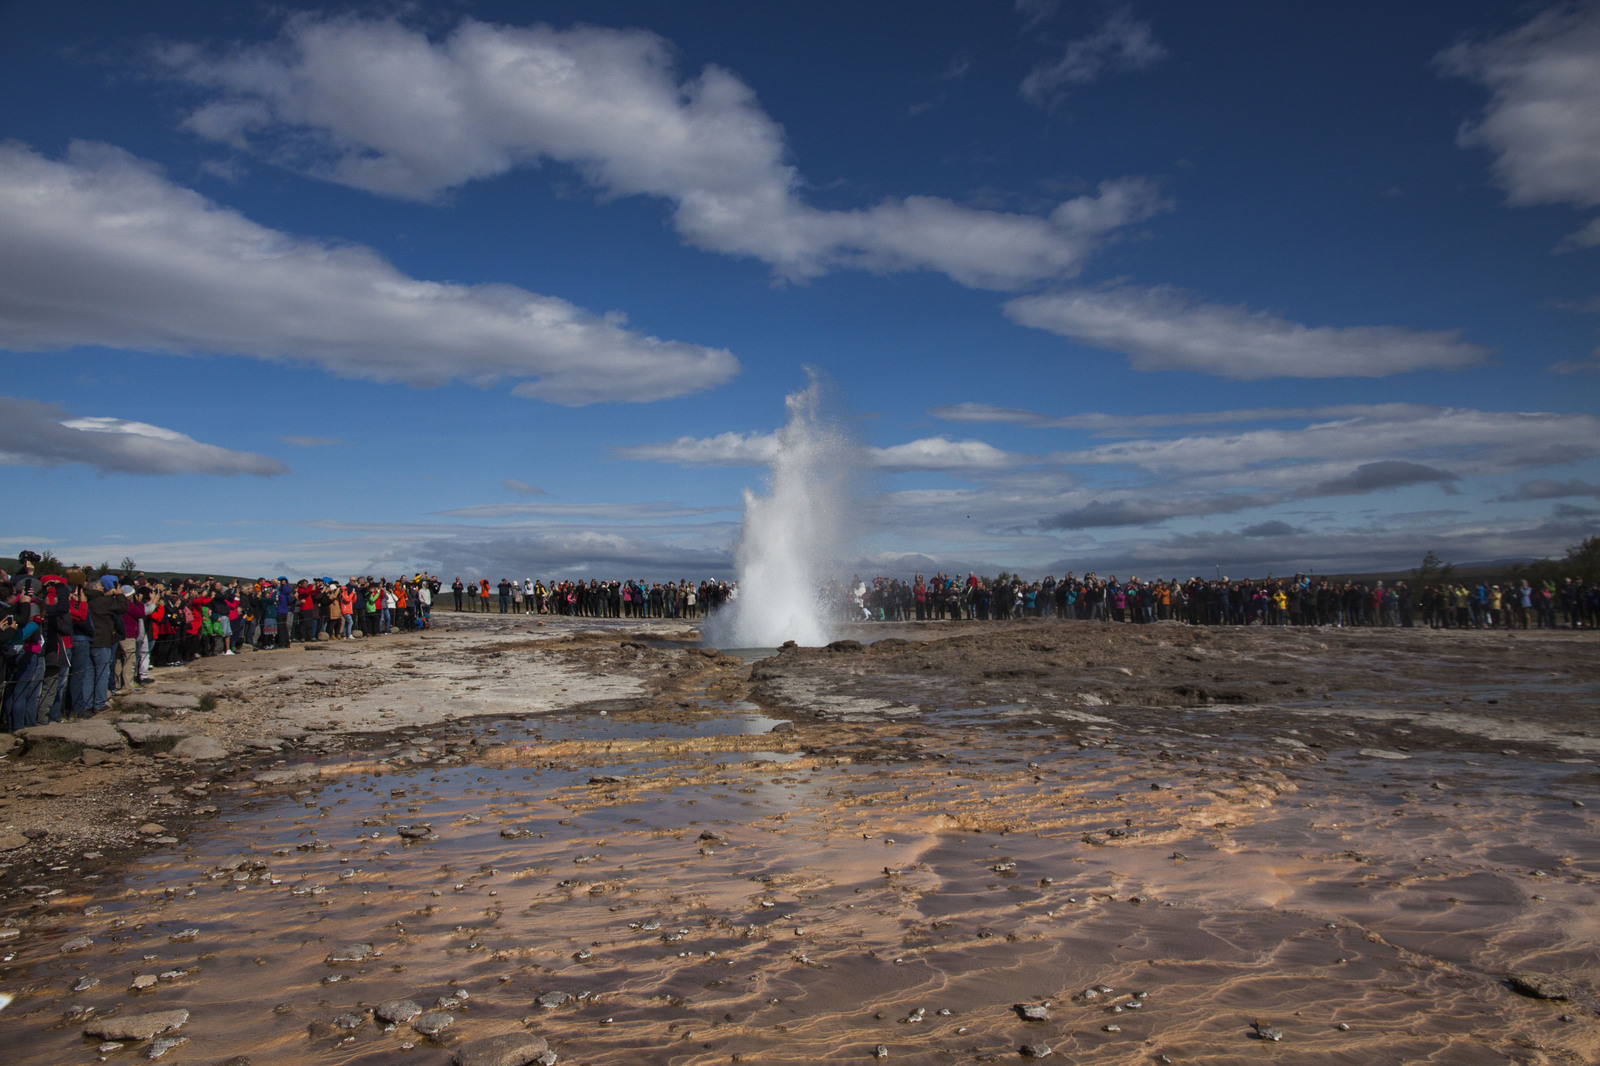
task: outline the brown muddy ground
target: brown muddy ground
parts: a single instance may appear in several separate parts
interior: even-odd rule
[[[1600,840],[1596,836],[1600,639],[1589,633],[1193,629],[1048,623],[879,627],[850,634],[877,643],[787,650],[752,665],[629,628],[470,620],[428,637],[206,662],[182,682],[230,694],[173,719],[226,740],[228,757],[195,763],[136,748],[88,770],[41,748],[0,761],[8,823],[50,834],[9,853],[0,938],[0,1042],[10,1063],[132,1061],[160,1049],[168,1062],[443,1063],[478,1039],[507,1032],[539,1033],[563,1063],[864,1062],[1016,1061],[1028,1053],[1084,1063],[1588,1063],[1600,1060]],[[97,1019],[187,1009],[173,1045],[85,1037]],[[377,1004],[403,998],[449,1019],[433,1036],[377,1017]],[[1555,1001],[1514,991],[1511,973],[1548,974]],[[115,803],[88,828],[74,812],[104,793]],[[76,844],[120,832],[92,861]],[[126,827],[159,812],[160,836]],[[82,786],[99,773],[122,774],[115,786]]]

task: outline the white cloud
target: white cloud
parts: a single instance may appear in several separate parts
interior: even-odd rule
[[[648,401],[700,391],[731,379],[739,365],[728,351],[666,341],[628,330],[617,316],[596,317],[562,300],[506,285],[460,285],[418,280],[404,275],[370,249],[305,240],[266,228],[164,179],[149,166],[111,146],[77,143],[59,163],[12,142],[0,146],[0,346],[19,351],[44,351],[84,345],[184,353],[213,353],[313,363],[342,376],[429,386],[459,378],[482,386],[499,379],[518,380],[514,393],[569,404],[609,401]]]
[[[1118,8],[1112,12],[1101,26],[1088,36],[1068,42],[1059,60],[1036,67],[1021,81],[1020,92],[1024,99],[1041,106],[1051,103],[1064,85],[1091,83],[1109,70],[1140,70],[1148,68],[1166,57],[1168,51],[1156,40],[1148,22],[1134,19],[1127,8]],[[1019,6],[1024,11],[1030,27],[1040,21],[1040,5]]]
[[[1173,288],[1125,286],[1107,290],[1073,289],[1013,299],[1006,306],[1007,315],[1022,325],[1043,329],[1084,344],[1125,353],[1138,370],[1183,370],[1249,380],[1273,377],[1377,377],[1425,369],[1461,369],[1484,365],[1491,350],[1460,340],[1460,330],[1423,332],[1395,326],[1359,327],[1310,327],[1247,308],[1198,303]]]
[[[1513,205],[1568,204],[1586,208],[1600,206],[1600,3],[1552,7],[1518,28],[1486,41],[1460,43],[1440,55],[1437,62],[1446,72],[1475,79],[1492,91],[1480,122],[1463,126],[1458,139],[1463,146],[1483,146],[1494,153],[1493,174]],[[1585,247],[1600,242],[1600,220],[1595,220],[1568,240]]]
[[[939,472],[962,473],[992,471],[1014,466],[1028,458],[1015,456],[982,441],[970,440],[953,441],[942,437],[920,439],[891,447],[868,449],[868,460],[875,468],[888,472]]]
[[[1093,412],[1060,416],[1023,409],[965,402],[960,404],[935,406],[927,411],[931,417],[962,423],[993,423],[1023,425],[1032,428],[1086,429],[1103,436],[1130,435],[1142,430],[1218,425],[1231,423],[1313,419],[1334,419],[1382,415],[1387,418],[1399,418],[1409,414],[1422,418],[1436,409],[1424,405],[1394,404],[1373,405],[1363,404],[1176,412],[1136,415]]]
[[[191,131],[317,177],[389,196],[427,200],[463,183],[550,161],[567,164],[602,194],[659,196],[674,204],[674,223],[685,241],[710,251],[756,257],[787,278],[813,277],[841,264],[879,271],[936,270],[966,285],[1000,289],[1077,274],[1085,260],[1113,231],[1168,207],[1152,183],[1132,177],[1104,183],[1097,194],[1066,201],[1045,217],[980,210],[932,197],[891,198],[865,210],[831,211],[811,208],[798,197],[803,180],[787,159],[783,132],[739,77],[714,65],[680,81],[667,41],[640,30],[493,26],[468,19],[438,42],[390,20],[294,18],[280,43],[214,55],[188,45],[167,46],[159,56],[171,74],[217,95],[185,120]]]
[[[1214,475],[1219,485],[1258,484],[1286,477],[1281,483],[1304,487],[1309,473],[1312,485],[1354,473],[1360,465],[1391,460],[1449,464],[1451,471],[1460,476],[1499,473],[1579,460],[1600,454],[1600,418],[1585,414],[1498,412],[1413,405],[1375,405],[1364,414],[1290,429],[1272,428],[1233,433],[1124,441],[1084,450],[1056,453],[1052,458],[1066,465],[1129,465],[1161,477],[1181,477],[1191,484],[1201,475]]]
[[[967,474],[997,471],[1029,461],[1031,457],[1013,455],[979,440],[952,441],[942,436],[916,440],[885,448],[866,448],[859,454],[862,464],[887,472],[941,472]],[[727,432],[710,438],[681,437],[671,441],[613,449],[613,454],[622,459],[660,462],[686,466],[767,466],[776,459],[780,445],[777,435]]]
[[[103,472],[151,475],[183,474],[275,476],[289,471],[283,463],[265,455],[231,450],[197,441],[181,433],[141,422],[101,416],[68,417],[57,404],[0,396],[0,463],[15,465],[82,464]]]
[[[777,455],[779,439],[772,434],[726,432],[709,438],[681,437],[671,441],[617,448],[612,452],[621,459],[651,461],[688,466],[757,466],[770,464]]]
[[[539,496],[546,495],[546,490],[538,486],[518,480],[508,478],[502,480],[502,486],[513,492],[523,495]]]

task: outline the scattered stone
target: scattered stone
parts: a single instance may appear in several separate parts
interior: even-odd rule
[[[1050,1045],[1041,1043],[1029,1043],[1021,1046],[1020,1052],[1024,1058],[1040,1059],[1052,1055],[1054,1050]]]
[[[97,1020],[83,1030],[85,1035],[106,1040],[147,1040],[160,1034],[178,1029],[190,1019],[188,1010],[179,1009],[133,1015],[125,1015]]]
[[[79,757],[83,765],[92,767],[107,762],[111,757],[104,751],[92,748],[84,748]]]
[[[10,851],[25,847],[29,842],[27,837],[19,833],[9,832],[0,834],[0,851]]]
[[[1013,1009],[1022,1019],[1028,1021],[1049,1021],[1051,1012],[1042,1004],[1014,1004]]]
[[[430,1011],[422,1014],[415,1018],[411,1024],[414,1030],[426,1036],[432,1037],[437,1035],[452,1025],[455,1020],[454,1016],[448,1013],[437,1011]]]
[[[96,1050],[102,1054],[108,1054],[113,1051],[119,1050],[125,1046],[122,1042],[104,1042],[97,1046]]]
[[[332,1025],[340,1029],[349,1030],[356,1030],[365,1024],[365,1015],[354,1012],[346,1012],[338,1015],[332,1019]]]
[[[150,1045],[146,1057],[153,1060],[163,1057],[169,1051],[188,1042],[188,1038],[181,1036],[161,1037],[154,1040]]]
[[[168,722],[145,722],[123,721],[116,724],[118,729],[136,746],[174,740],[179,740],[191,736],[194,731],[189,726]]]
[[[146,974],[142,974],[134,977],[131,986],[131,990],[136,991],[143,991],[158,985],[158,978],[154,975]]]
[[[572,997],[568,993],[560,991],[550,991],[542,994],[535,999],[535,1005],[543,1009],[553,1009],[561,1007],[570,1001]]]
[[[454,1066],[529,1066],[548,1053],[548,1045],[546,1039],[530,1033],[509,1033],[472,1042],[461,1047],[454,1055]]]
[[[1366,757],[1396,761],[1409,759],[1409,756],[1403,753],[1389,750],[1369,748],[1358,749],[1358,754]]]
[[[1252,1023],[1253,1036],[1258,1039],[1271,1042],[1280,1042],[1284,1037],[1284,1033],[1276,1027],[1256,1021]]]
[[[413,1000],[409,999],[388,1000],[378,1005],[374,1012],[376,1018],[383,1022],[391,1024],[403,1024],[423,1013],[422,1007]]]
[[[206,761],[226,758],[229,754],[229,749],[225,744],[213,738],[205,736],[191,736],[181,740],[170,749],[172,757]],[[195,792],[184,789],[192,795],[205,795],[203,790]]]
[[[878,1059],[886,1059],[889,1055],[889,1049],[884,1045],[879,1044],[874,1048],[874,1057]]]
[[[1507,981],[1514,992],[1533,998],[1556,1001],[1563,1001],[1581,998],[1581,992],[1577,986],[1564,978],[1555,975],[1530,971],[1513,971],[1507,975]]]
[[[157,823],[152,822],[141,825],[138,831],[141,835],[148,836],[159,836],[165,834],[165,827]]]
[[[399,836],[403,838],[425,840],[438,839],[430,824],[420,823],[421,824],[400,826],[397,830]]]
[[[98,978],[90,976],[81,977],[71,988],[72,992],[84,992],[94,987],[100,983]]]
[[[331,964],[363,962],[374,953],[374,946],[369,943],[361,943],[346,946],[335,950],[326,957],[326,963]]]
[[[174,941],[178,941],[191,940],[197,938],[200,932],[198,928],[188,928],[175,932],[169,936],[169,940]]]
[[[94,941],[89,936],[79,936],[64,942],[59,949],[60,953],[65,954],[75,953],[90,950],[94,945]]]

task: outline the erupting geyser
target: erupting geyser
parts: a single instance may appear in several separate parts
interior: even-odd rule
[[[805,645],[821,645],[830,641],[831,620],[818,595],[823,582],[833,576],[853,538],[851,490],[860,454],[841,418],[827,413],[827,384],[812,370],[808,388],[786,397],[787,423],[777,435],[777,448],[771,465],[770,494],[763,497],[746,490],[744,516],[736,556],[738,595],[713,626],[715,643],[730,647],[772,647],[789,640]]]

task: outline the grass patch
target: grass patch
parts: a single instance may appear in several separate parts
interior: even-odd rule
[[[213,694],[208,693],[201,696],[198,703],[198,711],[203,712],[209,712],[215,710],[219,699]]]

